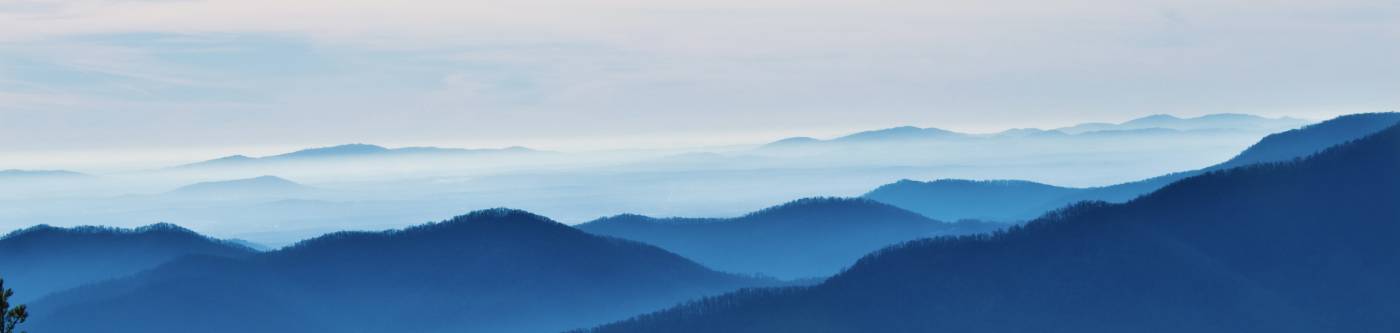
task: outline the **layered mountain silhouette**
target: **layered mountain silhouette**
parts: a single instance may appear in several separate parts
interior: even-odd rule
[[[1368,113],[1343,116],[1316,124],[1267,136],[1229,161],[1201,169],[1165,175],[1144,180],[1102,187],[1082,188],[1061,187],[1026,181],[990,181],[940,180],[925,182],[906,180],[882,186],[862,196],[938,219],[950,220],[965,219],[978,219],[994,221],[1022,221],[1034,218],[1048,211],[1079,201],[1094,200],[1122,202],[1155,190],[1180,179],[1212,171],[1259,163],[1287,161],[1307,156],[1329,147],[1371,134],[1400,122],[1400,113]]]
[[[1192,131],[1237,131],[1274,132],[1292,129],[1309,124],[1306,120],[1291,118],[1270,118],[1241,114],[1213,114],[1191,118],[1183,118],[1167,115],[1154,115],[1119,123],[1087,123],[1074,126],[1047,130],[1031,128],[1012,129],[992,134],[970,134],[935,128],[923,128],[912,126],[905,126],[860,132],[826,140],[804,137],[785,138],[762,146],[769,149],[811,147],[823,144],[857,144],[914,142],[936,140],[949,140],[1003,138],[1055,138],[1171,134]]]
[[[305,149],[283,154],[260,157],[251,157],[243,155],[234,155],[175,167],[177,168],[241,167],[264,163],[291,162],[330,161],[358,158],[381,157],[414,157],[437,156],[460,156],[499,153],[529,153],[537,151],[522,147],[512,147],[497,149],[473,149],[426,147],[416,147],[388,148],[380,146],[367,144],[347,144],[335,146]]]
[[[35,332],[548,332],[616,320],[700,296],[774,282],[719,273],[661,249],[636,242],[591,235],[540,216],[517,210],[496,209],[475,212],[442,222],[383,232],[339,232],[301,242],[292,246],[239,259],[207,257],[186,258],[134,276],[64,292],[31,304],[32,318],[27,328]]]
[[[41,225],[15,231],[0,238],[0,275],[9,285],[25,291],[17,296],[20,301],[37,298],[48,293],[132,274],[178,258],[193,255],[202,255],[237,258],[251,255],[255,250],[232,242],[213,239],[175,225],[162,223],[131,229],[87,226],[68,228]]]
[[[622,215],[595,220],[575,227],[590,233],[634,240],[655,245],[721,271],[772,276],[785,279],[824,277],[835,273],[869,252],[897,243],[927,237],[987,232],[999,229],[1004,225],[971,221],[948,223],[938,221],[888,205],[864,199],[836,198],[810,198],[795,201],[734,218],[655,218],[637,215]]]
[[[1400,330],[1400,290],[1393,282],[1400,278],[1400,242],[1400,204],[1400,126],[1394,126],[1359,140],[1331,148],[1306,159],[1214,171],[1184,179],[1124,204],[1080,203],[999,234],[923,240],[883,250],[860,260],[851,269],[812,287],[743,291],[597,328],[592,332],[1388,332]]]

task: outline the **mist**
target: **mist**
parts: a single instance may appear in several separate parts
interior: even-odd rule
[[[361,144],[306,149],[278,155],[213,158],[145,169],[63,175],[27,175],[6,177],[0,195],[0,229],[15,229],[35,224],[136,226],[159,222],[176,223],[216,237],[242,239],[274,247],[332,231],[385,229],[412,225],[484,208],[507,207],[530,210],[570,225],[626,212],[654,216],[728,217],[804,197],[824,196],[853,197],[900,179],[1021,179],[1065,186],[1097,186],[1136,180],[1172,172],[1195,169],[1228,159],[1272,131],[1304,123],[1297,121],[1266,128],[1124,129],[1080,132],[1015,130],[993,134],[963,134],[946,138],[877,137],[898,131],[884,130],[828,139],[806,138],[732,146],[594,151],[545,151],[526,148],[468,149],[421,147],[386,148]]]

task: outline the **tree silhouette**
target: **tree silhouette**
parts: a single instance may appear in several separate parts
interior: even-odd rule
[[[10,307],[9,298],[14,294],[13,290],[4,288],[4,280],[0,277],[0,333],[14,333],[16,326],[26,321],[28,317],[27,308],[25,305],[18,305],[12,309]]]

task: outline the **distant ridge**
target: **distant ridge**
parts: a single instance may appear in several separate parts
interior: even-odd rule
[[[966,134],[935,128],[922,128],[910,126],[899,127],[877,130],[861,132],[833,139],[833,141],[842,142],[855,142],[868,141],[891,140],[914,140],[927,139],[958,138],[966,136]]]
[[[1286,117],[1278,118],[1269,118],[1244,114],[1213,114],[1190,118],[1182,118],[1170,115],[1158,114],[1135,119],[1116,124],[1108,123],[1089,123],[1055,129],[1061,132],[1072,134],[1101,131],[1114,131],[1152,129],[1165,129],[1182,131],[1199,130],[1221,130],[1226,129],[1241,130],[1264,131],[1272,132],[1292,129],[1309,124],[1306,120]]]
[[[804,137],[793,137],[772,142],[762,147],[766,148],[789,148],[804,147],[824,143],[863,143],[990,138],[1048,138],[1082,136],[1136,135],[1153,134],[1171,134],[1185,132],[1226,131],[1256,131],[1271,132],[1292,129],[1309,124],[1306,120],[1285,117],[1271,118],[1242,114],[1213,114],[1190,118],[1181,118],[1169,115],[1154,115],[1135,119],[1121,123],[1088,123],[1055,129],[1019,128],[991,134],[970,134],[935,128],[923,128],[912,126],[904,126],[859,132],[827,140]]]
[[[575,226],[590,233],[634,240],[655,245],[719,270],[747,274],[759,274],[787,279],[822,277],[833,274],[857,258],[875,249],[905,241],[934,236],[988,232],[998,229],[1001,225],[970,221],[947,223],[934,220],[885,204],[865,199],[841,198],[807,198],[753,212],[737,218],[657,218],[628,214],[599,219]]]
[[[166,193],[170,195],[187,196],[253,196],[272,195],[305,194],[316,189],[289,180],[274,176],[268,175],[252,178],[204,182],[183,186]]]
[[[1123,202],[1152,191],[1178,180],[1203,173],[1260,163],[1283,162],[1308,156],[1330,147],[1369,135],[1400,122],[1400,112],[1346,115],[1300,128],[1269,135],[1228,161],[1201,169],[1170,174],[1138,181],[1102,187],[1082,188],[1061,187],[1026,181],[1005,181],[983,182],[960,180],[939,180],[928,182],[905,180],[880,186],[862,197],[887,203],[938,219],[982,219],[1005,222],[1029,220],[1054,209],[1079,201],[1094,201]]]
[[[538,151],[523,147],[515,146],[497,149],[473,149],[429,147],[414,147],[390,148],[369,144],[356,143],[342,145],[304,149],[288,153],[261,157],[251,157],[243,155],[233,155],[210,160],[177,166],[174,168],[229,167],[244,166],[256,163],[309,161],[331,159],[374,157],[433,156],[457,156],[477,154],[500,153],[534,153]]]

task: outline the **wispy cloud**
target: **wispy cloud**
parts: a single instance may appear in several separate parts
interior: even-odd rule
[[[68,128],[12,115],[34,108],[61,110],[64,118],[118,109],[139,111],[145,118],[113,119],[99,144],[138,144],[173,135],[185,136],[181,142],[438,140],[458,143],[543,140],[595,135],[635,135],[849,129],[908,124],[973,129],[1058,125],[1086,119],[1115,120],[1150,113],[1245,112],[1303,116],[1397,108],[1400,78],[1400,5],[1392,1],[1166,1],[1128,2],[1100,0],[1022,1],[630,1],[456,1],[208,0],[204,1],[26,0],[0,4],[0,84],[9,89],[0,99],[1,131],[40,138]],[[159,137],[140,124],[183,122]],[[232,120],[259,132],[254,137],[220,129]]]

